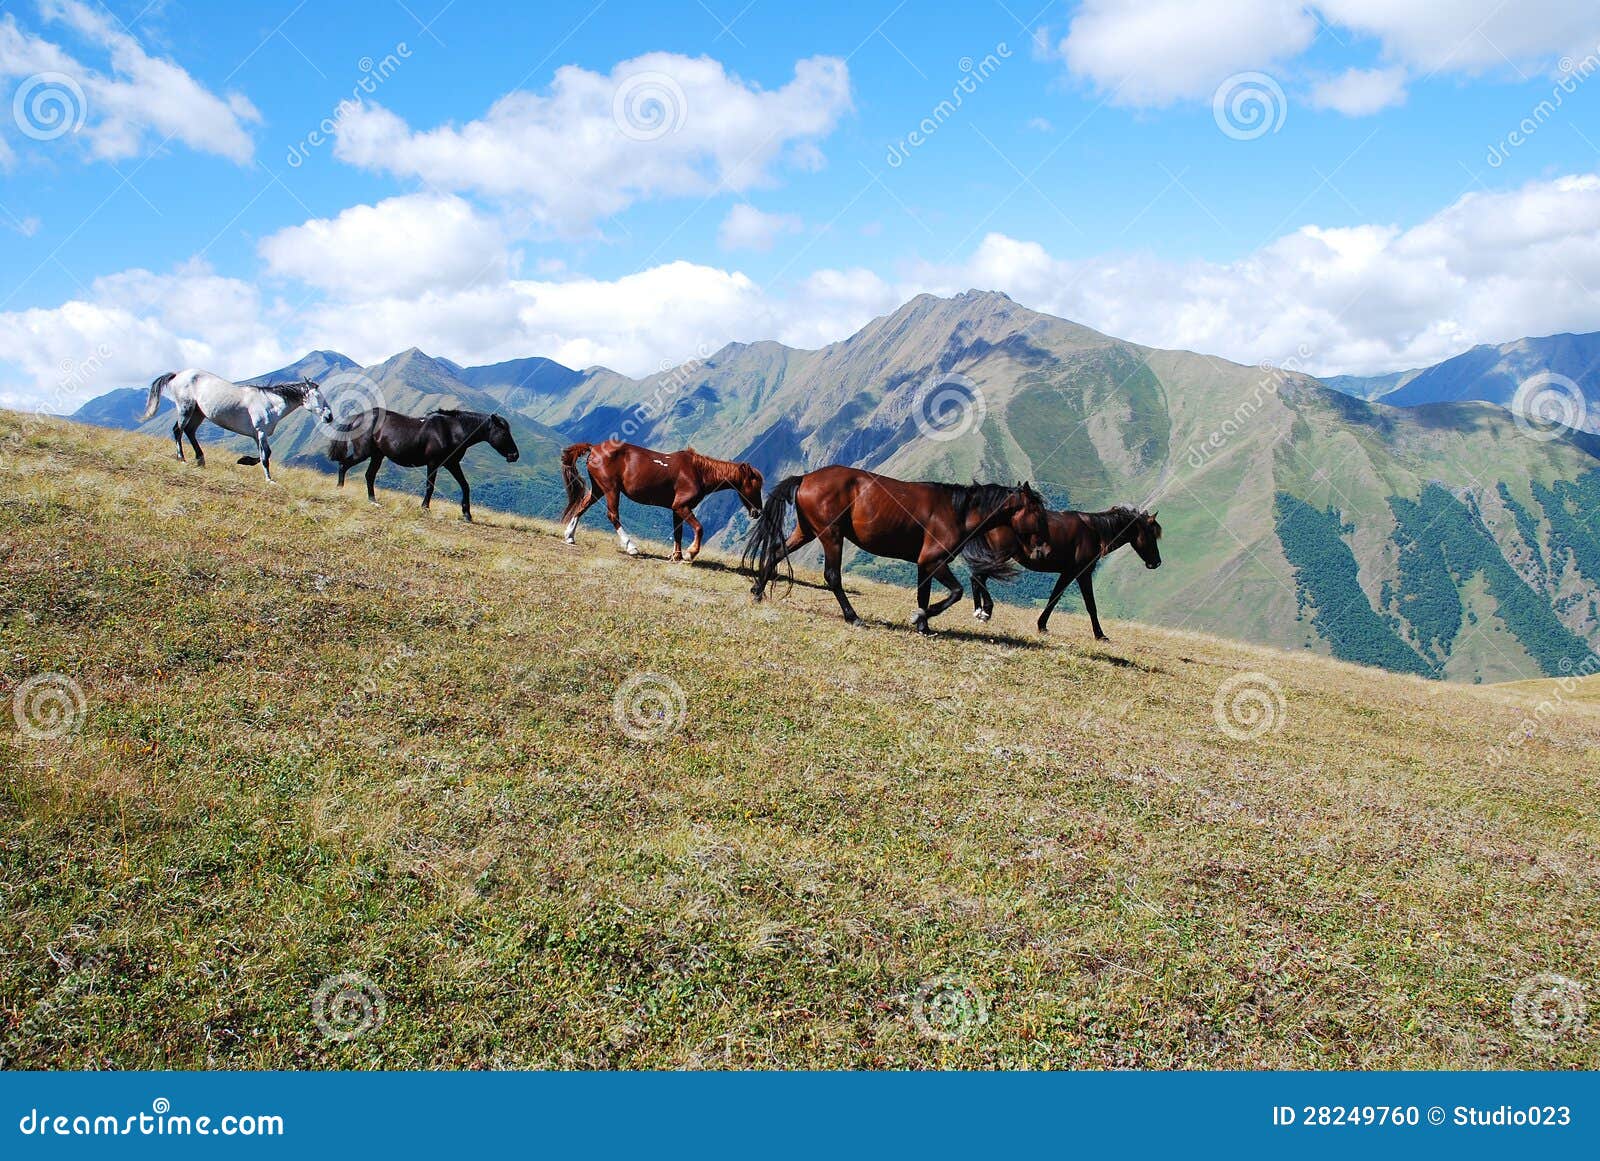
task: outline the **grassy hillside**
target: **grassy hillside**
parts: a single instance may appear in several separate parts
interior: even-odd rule
[[[1081,617],[1058,617],[1046,639],[1014,608],[977,632],[962,611],[931,641],[909,632],[912,593],[853,581],[870,629],[848,629],[809,573],[786,600],[752,606],[745,578],[713,558],[691,567],[621,556],[600,536],[568,550],[549,525],[482,510],[476,527],[390,494],[377,510],[317,473],[287,468],[274,488],[249,468],[180,466],[147,438],[0,414],[0,693],[22,716],[0,731],[0,1062],[11,1067],[1255,1067],[1596,1067],[1594,1032],[1518,1019],[1555,972],[1593,990],[1600,947],[1600,713],[1566,704],[1507,749],[1529,712],[1526,692],[1458,687],[1118,621],[1095,646]],[[322,1004],[342,975],[368,1007]],[[65,691],[67,718],[52,720],[40,691]],[[1193,568],[1173,542],[1167,569]]]

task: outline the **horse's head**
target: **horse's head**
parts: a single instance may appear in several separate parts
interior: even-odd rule
[[[518,461],[520,453],[513,437],[509,423],[503,416],[496,414],[490,417],[484,440],[509,463]]]
[[[732,484],[744,503],[748,515],[753,519],[761,515],[764,480],[761,472],[748,463],[740,463],[736,465]]]
[[[1163,532],[1154,512],[1142,512],[1136,514],[1125,535],[1125,541],[1132,545],[1149,570],[1159,568],[1162,562],[1158,542]]]
[[[324,424],[331,425],[334,421],[334,413],[322,392],[319,383],[306,378],[299,384],[302,394],[302,406]]]
[[[1048,513],[1042,496],[1027,482],[1019,482],[1013,494],[1015,498],[1015,508],[1010,517],[1009,524],[1019,543],[1023,558],[1038,561],[1046,559],[1052,550],[1048,532]]]

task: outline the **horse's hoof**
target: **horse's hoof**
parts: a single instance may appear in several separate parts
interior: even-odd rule
[[[471,523],[473,522],[473,517],[469,514],[463,514],[460,518],[462,522]]]
[[[675,563],[679,563],[683,561],[683,556],[678,553],[674,553],[670,559]]]
[[[563,539],[563,543],[569,546],[576,546],[575,540],[571,537],[567,537]]]
[[[630,545],[625,552],[631,557],[636,557],[640,555],[640,550],[636,547]]]
[[[988,622],[991,618],[991,614],[988,610],[978,609],[973,613],[974,619],[983,622]]]

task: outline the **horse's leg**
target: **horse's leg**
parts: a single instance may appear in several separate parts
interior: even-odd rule
[[[267,482],[271,483],[275,482],[270,474],[270,464],[271,448],[266,433],[258,429],[257,436],[258,445],[261,455],[261,462]]]
[[[1040,633],[1048,633],[1047,624],[1052,611],[1073,579],[1069,573],[1063,572],[1059,576],[1045,607],[1037,620],[1037,628]]]
[[[675,563],[683,560],[682,545],[683,518],[680,508],[672,508],[673,540],[674,551],[671,558]]]
[[[195,461],[198,466],[203,468],[205,464],[205,455],[197,441],[197,432],[205,417],[196,408],[189,418],[184,429],[195,455]]]
[[[382,453],[375,451],[369,462],[365,476],[368,495],[370,503],[376,504],[375,489],[375,483],[382,465],[384,457]]]
[[[836,528],[829,527],[818,536],[824,551],[824,579],[839,603],[844,619],[847,623],[854,624],[860,621],[844,590],[842,583],[842,550],[843,538]],[[807,535],[796,543],[801,531],[798,527],[796,533],[791,536],[785,550],[785,557],[811,538]]]
[[[993,603],[984,577],[975,571],[972,576],[974,604],[974,618],[981,621],[986,621],[991,618]]]
[[[1105,641],[1110,640],[1103,632],[1098,619],[1092,581],[1092,570],[1086,570],[1076,579],[1087,611],[1091,621],[1094,638],[1099,641]]]
[[[446,468],[458,483],[461,489],[462,497],[462,519],[467,522],[472,522],[472,516],[470,506],[470,486],[459,464],[455,463],[446,463]]]
[[[688,553],[688,559],[692,563],[702,549],[703,528],[690,507],[685,509],[684,519],[693,531],[694,537]]]
[[[614,487],[606,487],[605,494],[608,517],[613,524],[618,538],[619,544],[630,555],[637,556],[640,551],[622,526],[620,520],[619,501],[620,491]]]
[[[570,545],[575,545],[575,530],[581,517],[601,496],[601,491],[591,478],[591,489],[589,495],[582,500],[581,505],[570,519],[564,531],[564,541]]]
[[[426,482],[422,505],[423,510],[429,510],[431,498],[435,489],[438,466],[430,464],[426,470]]]
[[[181,420],[175,420],[172,429],[172,434],[177,446],[177,458],[182,462],[186,462],[183,446],[183,425]]]
[[[963,587],[950,568],[948,559],[944,559],[929,570],[931,578],[936,579],[950,591],[946,596],[926,611],[929,619],[937,616],[959,602],[964,595]]]

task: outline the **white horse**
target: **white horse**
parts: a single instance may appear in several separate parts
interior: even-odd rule
[[[194,451],[197,465],[203,467],[206,459],[195,435],[202,421],[208,420],[229,431],[255,439],[260,455],[240,457],[239,464],[261,464],[269,482],[271,448],[267,440],[280,420],[299,407],[304,407],[324,423],[331,424],[334,416],[317,383],[306,378],[299,382],[257,386],[239,385],[206,371],[192,368],[162,375],[151,383],[143,421],[154,417],[164,391],[177,406],[177,418],[171,430],[177,446],[177,458],[184,461],[183,438],[186,434]]]

